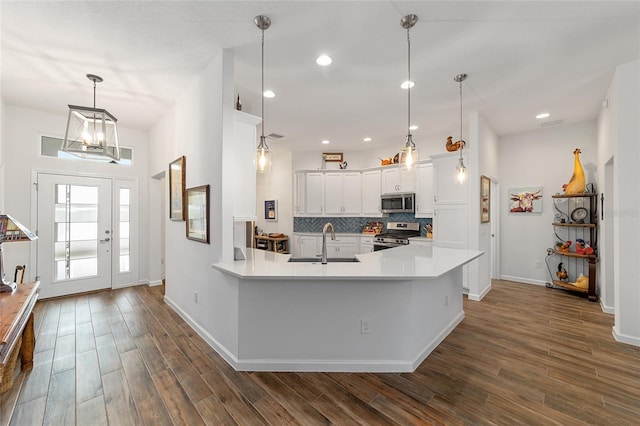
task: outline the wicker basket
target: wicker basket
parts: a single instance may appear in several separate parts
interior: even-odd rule
[[[0,363],[0,395],[12,387],[14,378],[14,374],[17,360],[19,356],[22,342],[22,337],[19,337],[8,359],[6,364],[2,365]]]

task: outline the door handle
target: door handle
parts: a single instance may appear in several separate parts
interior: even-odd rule
[[[107,237],[104,239],[99,241],[102,242],[108,242],[111,240],[109,239],[111,238]]]

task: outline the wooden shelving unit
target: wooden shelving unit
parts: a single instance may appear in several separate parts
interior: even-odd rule
[[[261,249],[285,254],[289,254],[288,240],[288,236],[278,237],[271,237],[264,235],[255,236],[255,247]]]
[[[596,284],[596,267],[598,259],[597,236],[598,215],[597,210],[597,193],[584,193],[565,195],[557,194],[552,196],[554,208],[558,213],[555,220],[552,224],[557,239],[563,242],[568,241],[574,242],[579,238],[586,240],[595,252],[589,255],[579,254],[574,251],[565,252],[554,249],[549,249],[546,261],[549,269],[551,283],[547,283],[547,287],[555,287],[579,293],[586,294],[589,300],[597,301]],[[558,263],[572,262],[569,272],[569,281],[556,280],[549,264],[549,257],[554,255],[561,257]],[[580,273],[588,277],[588,288],[583,288],[573,285],[570,280],[576,281]],[[579,209],[584,215],[584,209],[588,210],[585,218],[576,219],[577,215],[571,214]],[[564,230],[561,234],[566,236],[566,239],[558,235],[559,230]]]

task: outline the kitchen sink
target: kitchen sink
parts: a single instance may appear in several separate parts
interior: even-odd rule
[[[291,257],[287,262],[304,263],[321,263],[321,259],[318,257]],[[360,262],[358,258],[353,257],[351,258],[327,258],[327,263],[347,263]]]

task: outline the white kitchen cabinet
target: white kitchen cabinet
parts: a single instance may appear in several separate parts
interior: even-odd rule
[[[360,244],[359,253],[369,253],[374,251],[373,247],[374,245],[374,237],[370,236],[364,236],[360,237]]]
[[[322,215],[324,212],[324,174],[321,172],[307,172],[305,178],[305,207],[304,211],[307,215],[309,214]]]
[[[324,212],[327,214],[361,214],[361,172],[327,172],[324,176],[324,193],[325,207]]]
[[[433,171],[433,163],[424,163],[419,165],[417,169],[416,195],[415,218],[431,218],[433,215],[434,206]]]
[[[415,191],[415,170],[410,172],[401,169],[399,165],[392,165],[382,170],[382,194],[395,193],[409,193]]]
[[[363,216],[372,217],[378,217],[382,215],[381,208],[381,170],[373,170],[371,171],[366,171],[362,173],[362,212]]]
[[[337,235],[335,240],[331,240],[329,235],[327,235],[326,246],[327,244],[327,257],[331,258],[336,257],[346,258],[353,257],[358,253],[358,246],[359,246],[357,237],[341,237]],[[320,237],[320,241],[319,245],[321,250],[321,237]]]
[[[292,238],[292,242],[291,253],[293,257],[314,257],[320,254],[317,243],[318,239],[314,236],[304,235],[298,235],[294,234]]]
[[[433,223],[433,238],[436,246],[449,248],[466,249],[468,244],[467,219],[468,210],[466,205],[454,204],[448,205],[437,205],[434,212]]]
[[[462,184],[458,183],[456,170],[459,160],[460,152],[455,152],[436,156],[432,156],[434,168],[434,198],[436,207],[441,204],[466,204],[468,198],[467,194],[468,190],[468,179]],[[463,150],[463,161],[468,165],[468,160]]]
[[[305,214],[305,198],[306,180],[306,176],[304,172],[295,172],[293,179],[293,216],[301,216]]]

